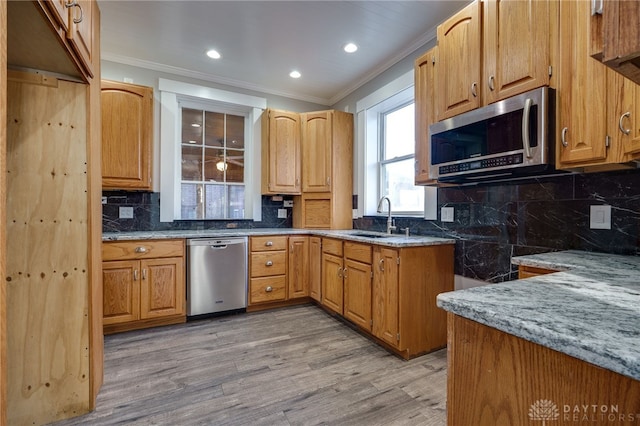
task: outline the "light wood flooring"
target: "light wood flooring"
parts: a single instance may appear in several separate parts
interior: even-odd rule
[[[407,361],[401,360],[316,306],[305,305],[295,307],[195,321],[179,325],[105,336],[105,382],[98,397],[96,410],[86,415],[54,424],[61,425],[410,425],[446,425],[446,349]]]

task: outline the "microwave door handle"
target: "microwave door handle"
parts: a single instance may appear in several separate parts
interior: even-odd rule
[[[522,124],[522,138],[524,151],[527,158],[532,158],[531,152],[529,134],[529,130],[530,122],[529,117],[530,111],[533,101],[531,98],[527,98],[525,101],[523,113]]]

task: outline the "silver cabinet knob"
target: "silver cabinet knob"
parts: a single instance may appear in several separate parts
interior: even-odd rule
[[[265,265],[268,266],[272,266],[273,264],[274,263],[270,260],[266,262]]]
[[[265,241],[265,246],[269,247],[273,246],[273,242],[271,241],[267,241],[266,243]]]
[[[273,288],[271,286],[267,286],[265,290],[268,293],[273,291]]]
[[[136,252],[134,253],[145,253],[147,252],[147,248],[143,246],[138,246],[140,247],[136,247],[134,251]]]

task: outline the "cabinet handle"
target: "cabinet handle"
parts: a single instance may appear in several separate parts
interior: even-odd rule
[[[265,265],[265,266],[269,267],[273,265],[273,262],[270,260],[266,262]]]
[[[134,281],[137,281],[138,279],[138,270],[136,269],[134,269],[133,276]]]
[[[140,247],[136,247],[134,251],[136,252],[134,253],[145,253],[147,252],[147,248],[143,246],[138,246]]]
[[[568,143],[566,138],[566,134],[568,130],[568,128],[566,127],[564,127],[561,132],[561,142],[564,147],[568,147]]]
[[[80,17],[78,18],[73,18],[73,22],[78,25],[83,19],[83,10],[80,4],[78,4],[76,0],[65,3],[65,8],[78,7],[80,10]]]
[[[328,186],[330,185],[331,179],[332,178],[328,177],[326,179],[326,185]]]
[[[475,81],[471,86],[471,92],[473,96],[473,97],[477,97],[477,84]]]
[[[273,242],[271,241],[267,241],[266,243],[265,241],[265,246],[269,247],[273,246]]]
[[[530,98],[527,98],[525,102],[524,107],[522,121],[522,133],[523,147],[527,158],[532,158],[531,152],[529,135],[530,121],[530,109],[534,101]]]
[[[343,271],[341,267],[338,267],[337,274],[338,272],[338,277],[342,278],[343,276],[343,272],[341,271]]]
[[[146,280],[147,276],[147,271],[145,267],[143,270],[142,268],[142,280]]]
[[[267,286],[265,289],[266,292],[269,293],[273,291],[273,288],[271,286]]]
[[[629,118],[630,116],[630,112],[627,112],[622,115],[621,116],[619,120],[619,128],[622,133],[626,135],[629,135],[631,131],[630,129],[625,129],[623,125],[623,122],[624,118]]]
[[[495,87],[495,79],[493,75],[492,74],[489,78],[488,83],[489,89],[492,91],[494,91]]]
[[[347,278],[347,268],[344,268],[343,271],[343,277],[346,278]]]
[[[384,272],[384,259],[380,259],[379,263],[379,267],[380,271]]]
[[[592,16],[597,15],[602,15],[603,13],[603,0],[592,0],[591,3],[591,14]]]

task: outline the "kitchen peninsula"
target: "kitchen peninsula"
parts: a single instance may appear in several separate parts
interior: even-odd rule
[[[438,306],[448,311],[448,423],[453,425],[526,424],[531,420],[561,420],[566,424],[634,424],[640,412],[640,285],[637,278],[640,271],[640,257],[570,251],[513,257],[512,262],[523,267],[560,271],[515,281],[438,295]],[[471,382],[475,392],[468,392]]]

